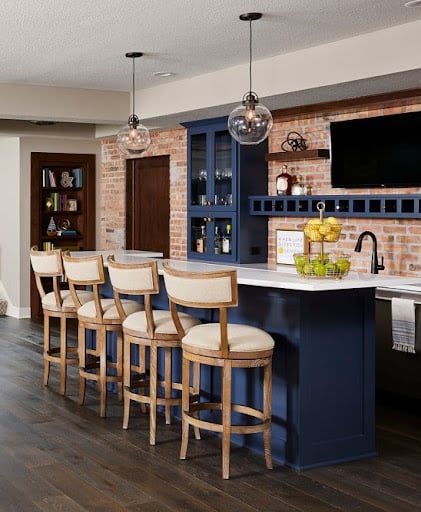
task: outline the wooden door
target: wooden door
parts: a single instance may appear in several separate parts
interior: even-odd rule
[[[169,257],[169,249],[170,245],[169,234],[170,205],[169,196],[170,189],[169,170],[169,155],[126,160],[126,249],[133,249],[163,252],[164,257]]]

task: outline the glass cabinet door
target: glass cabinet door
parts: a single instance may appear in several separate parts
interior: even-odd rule
[[[236,250],[234,241],[235,225],[233,225],[233,217],[229,216],[210,215],[208,216],[193,216],[189,217],[190,226],[189,241],[189,245],[190,253],[198,258],[219,260],[234,261],[236,254]]]
[[[231,206],[233,202],[232,187],[232,138],[227,130],[215,132],[214,149],[214,155],[215,169],[213,178],[214,200],[214,204],[220,206]]]
[[[235,201],[233,198],[233,174],[232,170],[233,162],[233,141],[227,129],[222,130],[207,130],[190,135],[190,163],[190,206],[197,207],[225,207],[225,209],[230,209]]]
[[[207,164],[207,138],[206,133],[191,135],[191,157],[190,167],[191,171],[190,186],[190,199],[191,205],[196,205],[203,206],[207,205],[208,197],[208,181],[207,177],[208,173]]]

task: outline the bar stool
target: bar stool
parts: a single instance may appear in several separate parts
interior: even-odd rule
[[[274,341],[269,334],[258,328],[241,324],[227,323],[227,308],[238,306],[238,296],[236,271],[231,269],[206,272],[189,272],[177,268],[168,262],[163,262],[165,284],[170,303],[170,309],[182,340],[183,360],[182,387],[182,440],[180,454],[180,459],[186,459],[190,424],[194,427],[220,433],[222,437],[222,475],[224,479],[229,479],[230,451],[231,434],[249,434],[263,432],[266,467],[272,470],[271,445],[272,383],[272,360]],[[233,369],[238,368],[242,369],[263,367],[263,391],[262,410],[245,405],[232,403],[231,390]],[[190,363],[222,368],[221,400],[217,403],[202,401],[191,402],[188,391],[190,384]],[[196,308],[208,308],[219,310],[219,322],[205,323],[192,327],[189,332],[184,332],[179,318],[178,305]],[[200,411],[221,410],[221,421],[200,417]],[[240,413],[243,417],[254,420],[248,424],[233,425],[231,417],[232,412]]]
[[[100,296],[100,285],[105,283],[103,259],[101,254],[90,256],[71,256],[67,253],[63,253],[63,260],[64,267],[68,280],[71,293],[77,310],[78,328],[79,366],[80,384],[79,401],[82,406],[85,400],[86,384],[87,379],[97,381],[100,397],[100,417],[106,417],[107,382],[117,382],[118,396],[122,399],[122,381],[123,365],[122,342],[122,327],[119,313],[112,298],[105,299]],[[107,336],[109,332],[116,332],[116,362],[107,359]],[[77,286],[93,287],[93,300],[82,304],[79,299]],[[122,299],[121,306],[127,315],[144,308],[136,301]],[[86,329],[96,332],[94,348],[86,347]],[[107,370],[111,368],[115,370],[115,374],[111,375]]]
[[[153,309],[151,296],[159,293],[159,281],[156,261],[147,261],[140,263],[117,263],[112,255],[108,259],[109,276],[114,290],[114,298],[122,320],[124,339],[124,407],[123,428],[128,429],[131,401],[149,405],[150,415],[150,445],[156,445],[156,430],[157,406],[164,406],[166,425],[171,423],[171,407],[181,404],[181,396],[174,396],[176,391],[181,391],[181,383],[174,382],[172,376],[172,350],[181,347],[181,341],[169,311]],[[144,311],[140,311],[127,315],[121,306],[121,294],[142,295],[144,300]],[[188,332],[194,326],[201,322],[194,317],[185,313],[180,313],[179,320],[184,331]],[[159,379],[158,366],[158,351],[164,351],[163,368],[163,377]],[[139,360],[136,364],[133,359],[133,349],[136,345],[139,350]],[[147,377],[147,346],[149,350],[149,381]],[[163,389],[163,396],[158,396],[158,388]],[[198,381],[194,380],[194,384],[198,391]]]
[[[40,296],[43,313],[44,370],[43,381],[44,385],[48,386],[50,371],[50,362],[60,365],[60,394],[65,396],[67,379],[67,365],[78,365],[77,348],[68,346],[67,333],[67,320],[77,318],[77,314],[70,291],[60,289],[60,279],[64,276],[61,249],[46,251],[38,251],[38,247],[34,246],[30,249],[30,259],[35,278],[37,288]],[[53,347],[51,338],[50,321],[52,317],[60,319],[60,341],[59,346]],[[85,291],[79,291],[78,296],[81,304],[93,299],[93,294]]]

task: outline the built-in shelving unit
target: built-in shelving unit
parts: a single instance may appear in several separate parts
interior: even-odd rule
[[[31,246],[36,246],[41,250],[47,250],[51,248],[58,248],[72,250],[95,250],[95,154],[40,153],[32,152],[31,159]],[[33,318],[41,313],[39,297],[34,280],[32,275],[31,284],[31,312]]]
[[[321,149],[312,149],[300,151],[287,151],[271,153],[267,153],[265,156],[265,161],[290,161],[310,159],[326,159],[330,157],[330,153],[328,149]]]
[[[325,205],[325,214],[340,217],[391,218],[421,218],[421,194],[403,195],[325,195],[303,196],[249,196],[250,215],[304,217],[319,216],[317,205],[321,200]]]

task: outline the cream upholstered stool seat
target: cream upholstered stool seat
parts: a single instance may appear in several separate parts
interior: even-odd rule
[[[182,338],[183,363],[182,386],[182,440],[180,454],[181,459],[186,459],[190,426],[221,433],[222,439],[222,477],[229,479],[230,451],[231,434],[248,434],[263,432],[265,460],[268,469],[272,469],[271,446],[272,382],[272,360],[274,341],[270,335],[261,329],[243,324],[227,323],[227,308],[238,306],[237,280],[236,271],[231,269],[206,272],[190,272],[179,269],[168,261],[163,263],[165,284],[175,322]],[[262,409],[244,404],[232,403],[232,369],[263,368]],[[191,373],[190,369],[191,363],[221,368],[221,402],[191,401],[189,395]],[[219,322],[204,323],[191,328],[189,332],[184,332],[181,322],[179,322],[178,305],[196,308],[207,308],[219,310]],[[246,424],[232,424],[232,412],[239,413],[242,417],[254,420]],[[201,412],[216,410],[221,412],[220,417],[217,421],[206,417],[202,419]]]
[[[106,417],[106,410],[107,390],[106,386],[108,382],[116,382],[120,399],[122,395],[123,355],[122,338],[122,326],[119,312],[113,299],[102,298],[100,294],[100,285],[105,283],[105,276],[102,255],[84,256],[73,256],[63,253],[63,262],[73,300],[77,309],[78,329],[79,364],[80,386],[79,398],[80,404],[84,405],[87,379],[97,381],[100,397],[100,417]],[[109,332],[116,332],[116,361],[110,361],[107,356],[107,336]],[[82,304],[78,297],[78,286],[92,287],[93,295],[93,300]],[[136,301],[129,300],[122,300],[121,306],[127,315],[144,308]],[[96,333],[94,348],[87,347],[86,340],[86,330],[92,330]],[[110,368],[114,370],[114,374],[107,372]]]
[[[159,281],[156,261],[149,260],[141,263],[118,263],[112,255],[108,260],[108,268],[117,307],[121,314],[124,340],[124,407],[123,428],[128,429],[131,401],[136,401],[142,405],[149,404],[150,423],[149,428],[151,445],[156,445],[156,434],[157,406],[164,406],[166,425],[171,423],[171,406],[181,405],[181,396],[177,396],[177,390],[181,392],[181,383],[172,381],[172,350],[181,348],[181,341],[171,315],[170,311],[153,309],[151,296],[159,293]],[[142,295],[144,300],[144,311],[140,311],[127,315],[120,304],[122,294],[137,295]],[[198,319],[183,312],[180,316],[180,321],[187,333],[191,327],[201,323]],[[163,366],[163,374],[160,379],[158,368],[158,351],[164,351]],[[138,346],[138,363],[135,360],[132,348]],[[163,396],[159,396],[158,391],[161,387]],[[148,370],[147,358],[149,363],[149,379],[147,378]],[[149,359],[147,355],[147,347],[149,351]],[[198,389],[198,381],[194,382]]]
[[[76,308],[69,290],[60,289],[60,280],[64,275],[61,250],[39,251],[35,246],[30,249],[30,259],[38,291],[40,296],[43,313],[44,323],[43,339],[44,343],[44,374],[43,379],[44,385],[48,385],[50,372],[50,362],[60,365],[60,393],[65,396],[67,379],[67,365],[78,365],[77,346],[73,347],[68,345],[67,332],[67,320],[77,318]],[[52,346],[50,323],[50,318],[60,318],[60,339],[59,346]],[[82,304],[94,298],[91,292],[78,291],[79,300]]]

